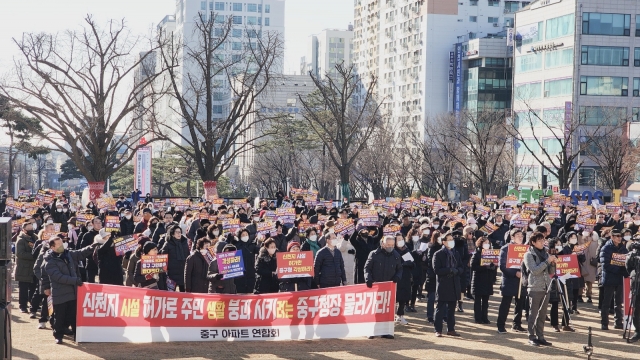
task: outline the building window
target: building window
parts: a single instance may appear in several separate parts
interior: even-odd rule
[[[542,139],[542,147],[550,154],[557,154],[563,151],[563,147],[562,144],[559,139],[555,138],[550,138],[546,139]]]
[[[597,173],[595,168],[588,168],[584,167],[579,169],[578,180],[579,186],[583,186],[594,187],[596,186],[596,181]],[[597,150],[597,146],[592,145],[587,153],[597,155],[598,151]],[[581,154],[586,155],[586,151],[582,151]]]
[[[223,10],[225,10],[224,5],[225,5],[224,2],[215,2],[215,10],[225,11]]]
[[[516,40],[519,46],[531,44],[543,40],[543,22],[540,22],[528,25],[519,26],[516,31]]]
[[[504,67],[505,65],[505,59],[499,58],[486,58],[485,61],[485,67]]]
[[[625,47],[612,47],[590,46],[582,46],[581,64],[586,65],[615,66],[629,66],[629,48]]]
[[[242,59],[242,55],[232,55],[232,61],[233,63],[237,63],[241,61]]]
[[[258,25],[261,26],[262,24],[262,17],[258,17]]]
[[[233,11],[242,11],[242,3],[233,3],[233,8],[232,6]]]
[[[477,16],[470,16],[469,19],[470,22],[477,22]]]
[[[213,105],[212,108],[213,113],[216,114],[222,114],[223,106],[221,105]]]
[[[564,123],[564,118],[565,114],[563,108],[558,109],[544,109],[543,116],[543,120],[545,125],[551,127],[561,127]]]
[[[470,0],[470,6],[477,6],[478,4],[478,0]]]
[[[542,89],[542,82],[537,82],[535,83],[530,83],[526,84],[516,85],[515,88],[514,94],[517,99],[525,101],[532,99],[537,99],[541,97]]]
[[[469,63],[468,68],[472,68],[481,67],[482,65],[482,59],[473,59],[475,60],[470,60]],[[470,74],[471,76],[471,73]]]
[[[242,37],[242,29],[232,29],[232,37],[237,38],[238,38]],[[216,30],[218,30],[217,28]],[[220,30],[222,30],[221,28]]]
[[[264,25],[266,26],[270,26],[270,18],[266,17],[264,19]]]
[[[630,19],[631,15],[627,14],[590,13],[583,13],[583,23],[582,30],[583,34],[596,35],[623,36],[630,36]]]
[[[511,13],[515,12],[519,10],[519,2],[515,1],[505,1],[505,13]]]
[[[218,37],[222,37],[224,34],[224,29],[220,28],[215,28],[214,31],[215,36]]]
[[[636,30],[635,35],[636,37],[640,37],[640,15],[636,15]]]
[[[499,18],[497,17],[488,17],[487,20],[488,18],[488,23],[497,23],[499,22]]]
[[[633,97],[640,97],[640,78],[633,78]]]
[[[540,70],[542,67],[542,53],[533,54],[522,56],[516,57],[516,73],[528,72],[531,71]]]
[[[225,19],[224,15],[215,15],[214,23],[218,24],[222,24],[225,23]]]
[[[639,118],[640,108],[636,107],[632,108],[632,122],[639,122],[640,120]]]
[[[242,24],[242,16],[233,16],[233,24]]]
[[[255,16],[247,16],[247,19],[246,24],[249,25],[256,25],[257,23],[257,17]]]
[[[607,96],[628,96],[628,77],[609,77],[605,76],[601,77],[593,76],[581,76],[580,85],[580,95]]]
[[[206,7],[207,5],[206,1],[201,1],[201,10],[205,10],[208,8]]]
[[[545,81],[544,88],[544,96],[545,98],[549,97],[568,96],[572,94],[572,89],[573,81],[571,77],[566,79]]]
[[[561,50],[553,51],[547,51],[545,54],[545,68],[548,69],[552,68],[565,66],[569,66],[573,65],[573,48],[566,48]]]
[[[240,42],[233,42],[232,45],[232,50],[242,50],[242,43]]]
[[[258,7],[257,4],[253,4],[249,3],[248,5],[247,3],[247,12],[256,12],[258,11]]]
[[[491,6],[499,7],[500,5],[500,1],[498,0],[488,0],[488,5]]]
[[[634,66],[636,67],[640,67],[640,48],[634,48]]]
[[[627,107],[611,107],[589,106],[580,106],[579,113],[580,124],[591,126],[599,126],[604,125],[611,126],[626,121],[627,113]]]
[[[265,4],[265,13],[270,13],[270,6],[269,4]]]
[[[546,20],[546,26],[545,39],[549,40],[574,34],[574,16],[575,15],[571,14],[566,15]]]

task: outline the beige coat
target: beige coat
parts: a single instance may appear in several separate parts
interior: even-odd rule
[[[588,247],[585,249],[584,254],[586,259],[585,263],[581,264],[581,272],[583,277],[585,281],[590,282],[595,282],[597,273],[597,266],[591,266],[591,258],[597,258],[598,254],[597,255],[598,243],[598,239],[584,239],[579,235],[578,244],[582,245],[591,241]]]
[[[351,250],[355,251],[355,249],[348,240],[343,240],[339,242],[338,247],[342,255],[345,271],[347,281],[346,285],[350,285],[354,284],[355,262],[355,254],[349,254],[348,251]]]

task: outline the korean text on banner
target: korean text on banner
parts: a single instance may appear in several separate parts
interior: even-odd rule
[[[133,235],[129,235],[116,238],[113,241],[116,255],[119,256],[125,255],[128,251],[133,251],[137,248],[138,244],[138,234]]]
[[[280,252],[276,253],[277,261],[277,274],[279,279],[302,277],[307,277],[305,276],[313,277],[314,275],[313,264],[314,266],[313,251],[304,251],[302,252]]]
[[[507,262],[506,267],[511,268],[520,269],[525,253],[528,251],[529,247],[528,245],[509,244],[508,247],[507,258]]]
[[[251,295],[202,294],[171,292],[139,288],[86,283],[78,288],[76,341],[81,342],[132,342],[138,343],[178,341],[295,340],[357,337],[394,334],[394,324],[395,284],[391,282],[377,283],[370,289],[363,284],[312,290],[301,292]]]
[[[109,232],[116,232],[120,231],[120,220],[118,216],[113,216],[107,215],[105,218],[105,230]]]
[[[613,253],[610,261],[610,265],[615,266],[619,266],[624,267],[625,265],[626,258],[626,254],[623,254]]]
[[[243,276],[244,274],[244,263],[241,249],[236,251],[234,252],[228,252],[218,253],[216,256],[218,265],[219,273],[224,275],[223,278],[225,279]]]
[[[141,274],[144,275],[165,272],[167,271],[168,261],[168,254],[164,254],[160,255],[141,255]]]
[[[573,278],[574,277],[580,277],[580,268],[577,256],[578,255],[574,253],[567,255],[560,255],[557,257],[556,268],[556,276],[563,276],[567,274],[571,274]]]
[[[500,249],[483,249],[482,251],[480,265],[482,266],[489,265],[492,263],[497,266],[499,266],[499,259]]]

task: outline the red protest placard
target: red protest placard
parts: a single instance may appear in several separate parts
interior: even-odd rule
[[[351,235],[355,229],[355,226],[352,219],[338,219],[335,226],[334,230],[337,235]]]
[[[613,253],[610,261],[610,265],[616,266],[620,266],[624,267],[625,266],[626,258],[626,254],[623,254]]]
[[[484,226],[479,229],[479,231],[481,231],[489,235],[496,231],[499,227],[491,222],[488,221]]]
[[[499,266],[499,259],[500,249],[483,249],[480,264],[482,266],[489,265],[492,263],[497,266]]]
[[[145,275],[147,274],[151,274],[165,272],[167,271],[168,261],[168,254],[163,254],[159,255],[141,255],[141,274]]]
[[[296,292],[286,292],[263,294],[202,294],[173,292],[131,287],[86,283],[78,288],[77,315],[77,342],[123,342],[140,343],[181,341],[293,340],[374,336],[393,334],[394,324],[395,284],[391,282],[373,283],[372,288],[367,288],[365,284],[318,289]]]
[[[509,244],[508,247],[507,258],[507,262],[506,267],[511,268],[520,269],[523,258],[526,252],[528,251],[529,247],[528,245]]]
[[[300,277],[307,277],[305,276],[313,277],[314,275],[313,264],[314,266],[313,251],[304,251],[302,252],[276,252],[277,260],[277,274],[280,279]]]
[[[383,235],[385,236],[389,235],[390,236],[395,236],[395,234],[401,230],[401,225],[397,224],[389,224],[383,227]]]
[[[577,258],[577,254],[573,254],[565,255],[561,255],[557,256],[556,269],[556,276],[563,276],[569,274],[579,277],[580,275],[580,270],[579,263]]]
[[[118,216],[109,216],[109,215],[105,217],[105,230],[109,232],[116,232],[120,231],[120,221]]]

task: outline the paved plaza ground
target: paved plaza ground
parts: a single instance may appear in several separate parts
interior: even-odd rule
[[[553,348],[527,346],[527,334],[520,333],[497,334],[495,324],[500,297],[492,296],[490,307],[490,325],[480,325],[473,323],[472,304],[466,301],[464,314],[457,313],[457,329],[462,338],[435,338],[433,327],[425,321],[425,302],[420,302],[416,307],[419,312],[407,315],[409,325],[396,327],[394,340],[377,338],[372,340],[362,338],[341,340],[337,339],[308,341],[254,342],[184,342],[141,344],[88,343],[76,344],[65,337],[65,345],[55,345],[51,329],[37,330],[37,320],[29,319],[28,315],[13,310],[13,359],[213,359],[352,359],[356,360],[375,359],[405,360],[410,359],[514,359],[522,360],[543,359],[586,359],[582,348],[587,342],[587,327],[593,326],[594,359],[640,359],[640,343],[626,344],[620,330],[600,331],[596,304],[579,304],[580,314],[573,317],[574,333],[554,333],[549,325],[545,328],[547,340],[553,342]],[[17,286],[14,286],[14,303],[17,304]]]

